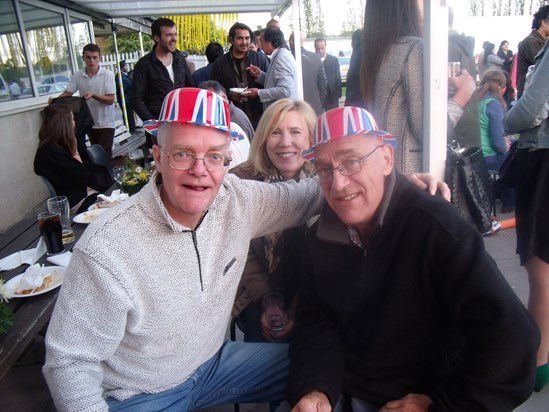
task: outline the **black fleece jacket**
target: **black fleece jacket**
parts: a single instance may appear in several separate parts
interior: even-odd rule
[[[460,218],[452,204],[414,189],[401,175],[388,177],[385,197],[377,212],[376,227],[364,250],[349,242],[347,228],[326,205],[319,220],[310,230],[305,243],[302,280],[295,335],[290,347],[290,373],[287,392],[288,401],[294,406],[302,396],[314,389],[325,392],[333,405],[341,394],[366,400],[380,407],[389,401],[399,399],[410,393],[426,393],[434,402],[429,411],[509,411],[524,401],[532,391],[535,374],[535,356],[539,340],[537,327],[484,248],[483,240],[474,227]]]

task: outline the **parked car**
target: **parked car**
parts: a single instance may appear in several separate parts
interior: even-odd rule
[[[69,82],[69,78],[67,76],[61,75],[57,74],[59,75],[52,76],[47,78],[45,78],[41,81],[42,85],[58,83],[63,83],[63,82],[67,83]]]
[[[61,93],[65,91],[68,85],[68,82],[59,82],[57,83],[49,84],[45,84],[38,86],[38,89],[39,95],[58,93]]]
[[[338,57],[340,68],[341,79],[342,83],[346,83],[346,78],[350,63],[350,56],[341,56],[339,57]]]
[[[38,95],[40,96],[50,94],[59,94],[65,91],[68,85],[68,82],[58,82],[60,83],[46,84],[42,84],[38,86]],[[32,96],[33,92],[31,87],[26,87],[23,91],[23,96],[30,97]]]

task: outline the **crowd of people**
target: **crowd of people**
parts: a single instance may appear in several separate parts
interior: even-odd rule
[[[484,247],[482,236],[450,203],[448,186],[423,172],[423,1],[366,2],[364,28],[353,35],[353,53],[347,81],[356,85],[341,106],[342,87],[337,58],[326,53],[327,39],[315,39],[315,53],[301,49],[305,99],[298,100],[295,32],[287,40],[276,19],[257,33],[240,21],[229,29],[229,51],[212,41],[205,50],[209,65],[192,72],[184,55],[176,49],[177,31],[172,20],[162,17],[152,23],[153,50],[136,63],[131,81],[124,84],[125,105],[143,120],[156,167],[149,183],[138,193],[91,224],[76,246],[47,332],[44,374],[58,410],[182,411],[229,403],[286,401],[294,412],[357,411],[510,411],[549,382],[549,221],[543,207],[547,200],[549,134],[546,45],[541,48],[520,99],[513,98],[510,69],[524,57],[524,40],[515,56],[503,40],[498,51],[488,42],[478,68],[468,38],[453,31],[449,19],[449,59],[462,63],[460,73],[448,79],[453,91],[448,100],[449,135],[458,136],[461,122],[478,131],[468,142],[482,148],[487,169],[497,171],[507,155],[512,139],[517,139],[517,188],[500,187],[504,212],[516,210],[518,254],[530,277],[529,308],[523,306]],[[74,207],[86,206],[98,188],[97,176],[79,156],[72,112],[65,105],[48,105],[34,165],[36,172],[49,178]],[[88,102],[95,125],[89,139],[106,147],[112,129],[107,119],[116,93],[113,76],[99,66],[101,55],[96,45],[87,45],[82,53],[86,68],[74,75],[62,97],[78,92]],[[275,293],[281,297],[284,323],[272,326],[264,300]],[[549,6],[542,7],[534,17],[532,38],[549,36]],[[232,317],[244,333],[244,342],[225,341],[225,330]],[[75,171],[70,182],[61,179],[70,169]]]

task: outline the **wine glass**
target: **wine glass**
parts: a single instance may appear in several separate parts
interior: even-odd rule
[[[287,314],[285,310],[284,299],[280,293],[276,292],[269,292],[263,297],[262,304],[263,311],[265,316],[266,316],[267,322],[273,334],[274,335],[283,330],[286,326],[288,319]]]
[[[116,181],[120,187],[122,181],[125,174],[125,167],[123,166],[116,166],[114,167],[113,168],[113,176]]]

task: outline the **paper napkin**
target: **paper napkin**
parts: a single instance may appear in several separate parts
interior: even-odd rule
[[[47,261],[57,266],[67,267],[69,263],[72,256],[72,253],[69,251],[66,252],[58,255],[51,256],[47,258]]]
[[[41,237],[36,247],[34,248],[16,252],[0,260],[0,271],[4,271],[14,269],[18,267],[23,264],[27,264],[32,265],[46,252],[46,245]]]

